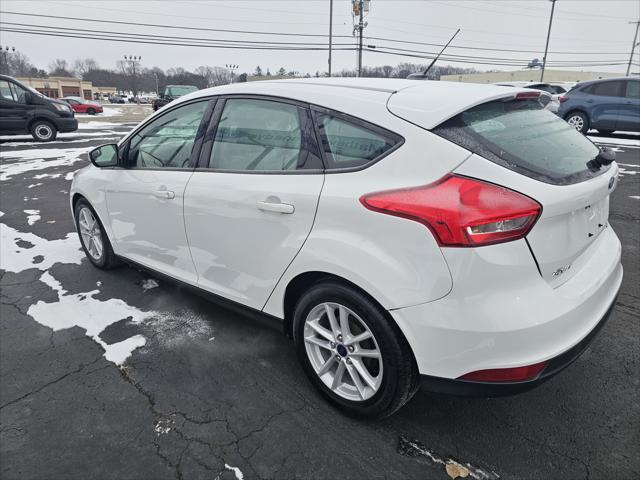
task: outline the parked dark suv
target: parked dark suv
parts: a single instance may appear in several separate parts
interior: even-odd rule
[[[77,130],[78,124],[71,107],[65,102],[49,98],[9,76],[0,75],[0,135],[30,133],[36,140],[45,142],[54,140],[58,132],[69,132]]]
[[[640,132],[640,79],[624,77],[584,82],[577,85],[567,93],[560,97],[560,107],[557,114],[582,133],[586,133],[590,129],[596,129],[603,134],[609,134],[616,130],[623,131]]]
[[[199,90],[196,86],[188,85],[167,85],[164,91],[158,98],[153,101],[152,106],[154,111],[156,111],[160,108],[166,105],[172,101],[182,96],[193,92]]]

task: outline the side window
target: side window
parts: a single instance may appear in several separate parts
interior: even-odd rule
[[[605,96],[621,96],[620,91],[621,81],[608,81],[610,82],[605,82],[594,85],[593,93],[596,95]]]
[[[0,96],[3,100],[7,100],[13,102],[14,100],[11,90],[9,82],[0,80]]]
[[[132,168],[142,169],[149,168],[153,169],[162,168],[187,168],[197,133],[204,113],[209,101],[203,101],[179,107],[157,118],[132,137],[129,144],[127,155],[127,167]]]
[[[14,84],[10,84],[10,87],[12,91],[14,99],[15,102],[25,104],[26,102],[26,91],[22,88]]]
[[[399,136],[375,126],[365,126],[358,120],[349,121],[337,116],[321,113],[316,116],[322,143],[328,163],[328,168],[333,169],[351,168],[364,166],[387,152],[402,140]]]
[[[315,152],[315,145],[311,144],[307,133],[310,129],[309,113],[306,109],[293,105],[275,101],[256,99],[231,99],[226,100],[217,128],[207,168],[226,171],[288,171],[308,169],[322,169],[321,158]]]
[[[626,82],[626,91],[625,96],[628,98],[636,99],[640,99],[640,81],[636,81],[630,80]]]

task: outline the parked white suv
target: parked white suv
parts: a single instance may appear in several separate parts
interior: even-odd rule
[[[333,78],[242,83],[198,91],[169,104],[115,145],[105,145],[91,152],[92,164],[77,172],[69,195],[83,249],[94,266],[110,269],[121,258],[220,297],[283,320],[285,333],[292,336],[308,377],[328,399],[346,411],[367,417],[392,414],[412,397],[421,383],[434,391],[490,395],[525,390],[552,376],[576,358],[593,338],[611,311],[622,279],[621,244],[608,223],[609,198],[619,171],[611,156],[540,105],[538,91],[482,85],[425,81]]]

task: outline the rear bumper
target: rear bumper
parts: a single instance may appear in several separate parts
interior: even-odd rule
[[[78,122],[76,118],[58,118],[55,123],[57,128],[59,132],[70,132],[74,131],[78,129]]]
[[[497,391],[530,387],[556,373],[570,363],[592,339],[609,313],[622,281],[621,248],[619,240],[611,228],[606,228],[587,252],[590,261],[558,288],[551,287],[540,275],[524,240],[474,249],[451,249],[444,252],[454,280],[452,291],[444,298],[428,303],[390,311],[412,348],[420,374],[428,376],[425,382],[438,392],[447,389],[445,380],[454,380],[456,384],[479,390],[487,386],[473,382],[456,380],[463,375],[480,370],[511,368],[548,362],[547,367],[533,383],[525,382],[521,385],[491,384]]]
[[[556,375],[573,363],[590,345],[609,319],[615,305],[614,301],[596,326],[586,337],[573,347],[561,354],[547,361],[547,365],[538,377],[527,381],[509,382],[480,382],[455,379],[449,379],[425,375],[421,376],[422,387],[426,390],[437,393],[460,396],[483,397],[491,397],[516,394],[530,390]]]

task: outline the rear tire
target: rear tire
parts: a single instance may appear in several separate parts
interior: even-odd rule
[[[565,120],[578,131],[581,133],[586,134],[589,129],[590,123],[587,115],[580,111],[574,111],[569,113],[565,116]]]
[[[368,297],[354,288],[330,279],[314,285],[301,296],[293,311],[293,334],[298,356],[308,377],[316,388],[332,403],[346,413],[354,416],[381,418],[393,414],[412,398],[419,386],[419,375],[412,352],[405,338],[386,312]],[[333,312],[333,323],[329,312]]]
[[[116,267],[121,263],[115,255],[112,248],[103,226],[94,210],[85,199],[79,199],[75,206],[74,213],[76,227],[82,247],[87,257],[92,264],[98,268],[103,269],[110,269]]]
[[[55,140],[57,134],[57,130],[55,126],[50,122],[45,120],[38,120],[30,127],[31,134],[36,141],[45,142],[49,142]]]

